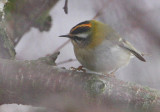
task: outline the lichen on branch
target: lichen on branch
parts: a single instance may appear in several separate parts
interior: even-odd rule
[[[14,59],[15,55],[15,52],[12,40],[10,39],[6,31],[6,23],[4,19],[5,18],[4,15],[5,15],[3,11],[3,7],[6,2],[5,0],[1,1],[0,2],[0,58],[10,59]]]

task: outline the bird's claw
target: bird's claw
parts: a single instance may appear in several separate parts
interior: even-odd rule
[[[81,66],[77,67],[79,68],[71,67],[70,66],[70,70],[77,71],[87,72],[85,71],[87,70],[83,69],[83,66]]]
[[[106,74],[106,76],[113,77],[115,78],[115,73],[113,72],[109,74]]]

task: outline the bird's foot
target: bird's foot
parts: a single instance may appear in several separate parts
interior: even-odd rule
[[[77,71],[87,72],[85,71],[87,70],[83,69],[83,66],[81,66],[77,67],[79,68],[71,67],[70,66],[70,70]]]
[[[104,74],[109,77],[114,77],[115,79],[115,72],[113,72],[109,74]]]

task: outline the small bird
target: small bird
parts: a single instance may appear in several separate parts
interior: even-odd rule
[[[136,57],[140,60],[144,62],[146,61],[143,57],[141,53],[132,46],[129,42],[122,38],[121,38],[119,34],[117,33],[108,25],[95,20],[90,20],[79,23],[71,29],[69,34],[65,35],[61,35],[60,37],[66,37],[70,38],[72,43],[74,47],[74,52],[77,59],[82,65],[84,67],[92,71],[107,74],[112,74],[120,68],[128,64],[130,60],[132,57]]]

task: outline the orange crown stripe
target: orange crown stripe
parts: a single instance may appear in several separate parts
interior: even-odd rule
[[[79,25],[72,29],[71,32],[72,32],[78,28],[81,27],[91,27],[91,24],[82,24],[80,25]]]

